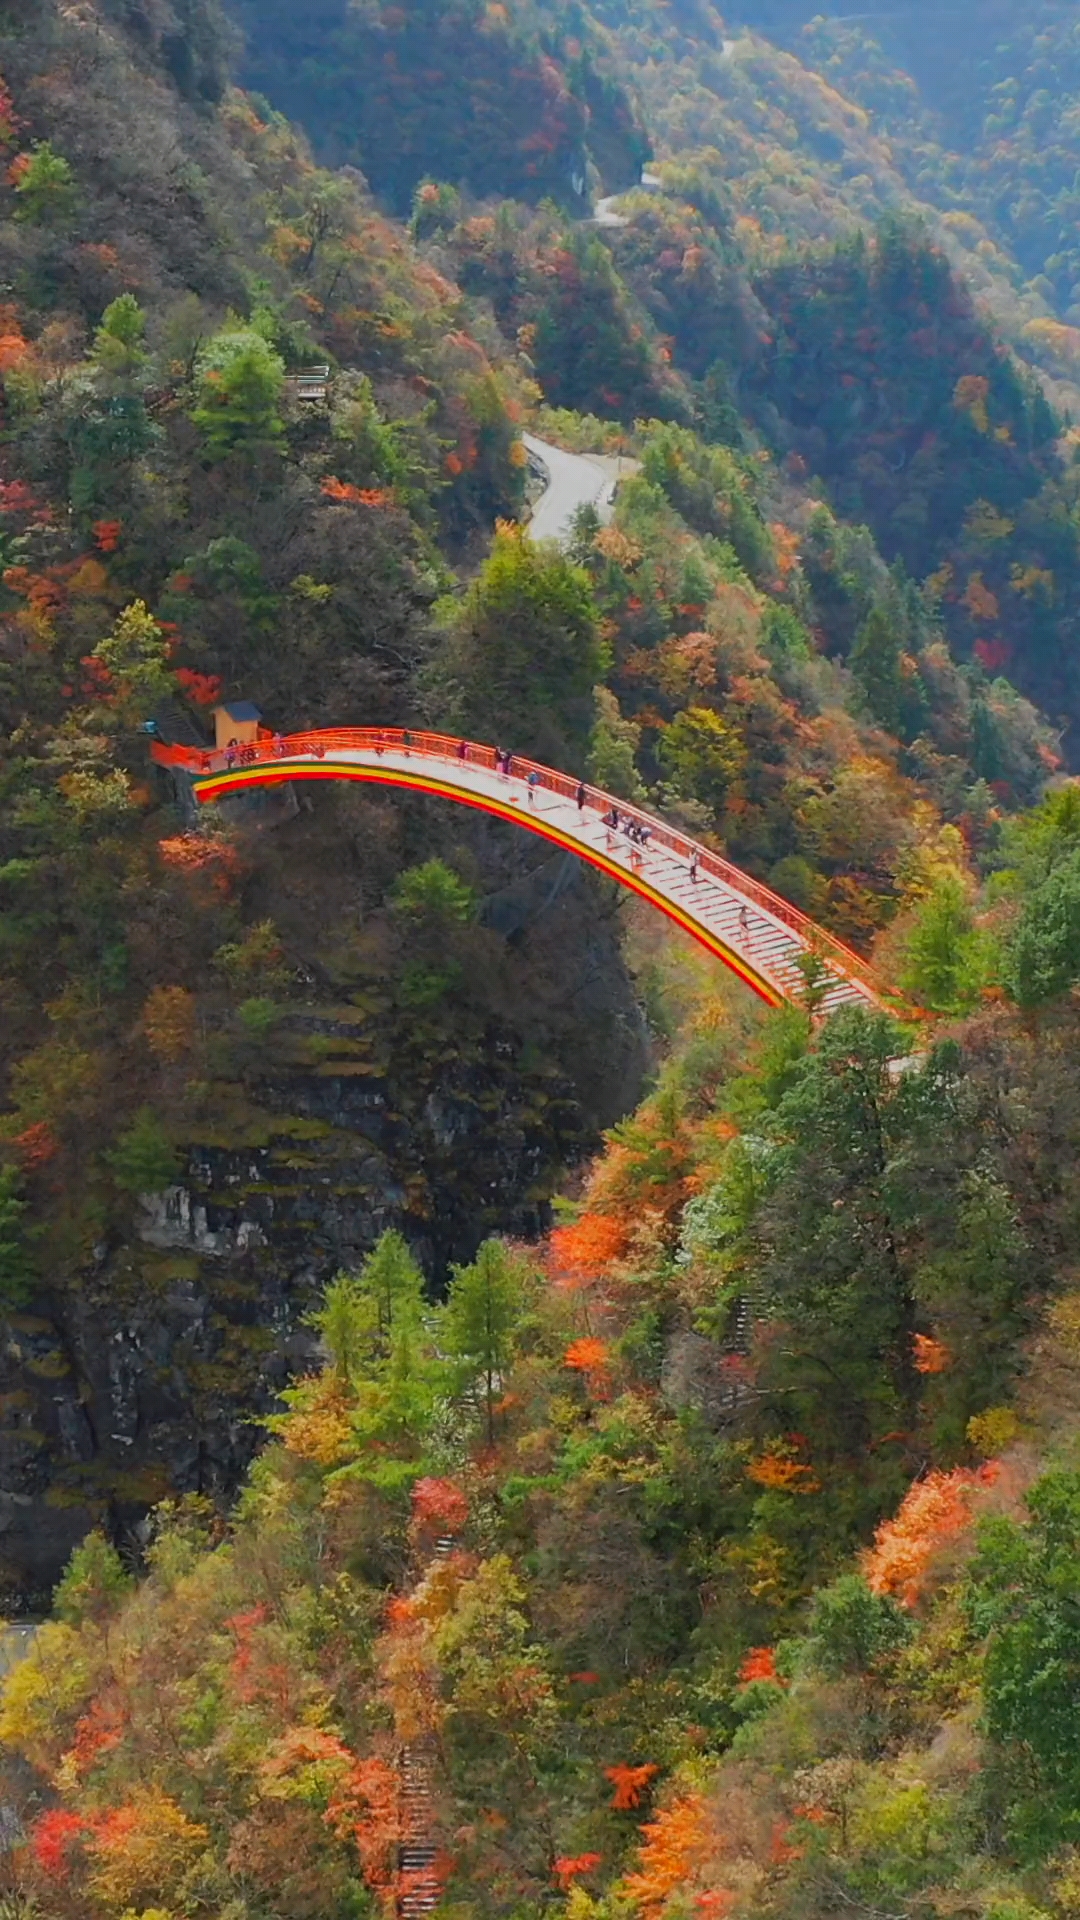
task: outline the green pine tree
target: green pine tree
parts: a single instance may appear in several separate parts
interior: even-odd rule
[[[131,1125],[121,1134],[114,1149],[105,1156],[112,1169],[115,1182],[122,1190],[135,1193],[158,1193],[175,1179],[178,1168],[177,1154],[152,1108],[144,1105],[139,1111]]]
[[[480,1377],[483,1384],[488,1445],[494,1441],[494,1403],[500,1377],[506,1369],[513,1353],[513,1339],[523,1308],[523,1280],[520,1264],[501,1240],[489,1239],[482,1244],[472,1265],[455,1267],[440,1329],[447,1352],[460,1363],[468,1378]]]

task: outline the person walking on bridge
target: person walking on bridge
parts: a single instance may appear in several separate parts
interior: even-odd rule
[[[586,789],[583,782],[578,784],[576,795],[576,803],[579,813],[583,811],[586,801]]]

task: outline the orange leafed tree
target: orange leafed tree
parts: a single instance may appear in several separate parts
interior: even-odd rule
[[[703,1863],[708,1845],[708,1824],[704,1795],[695,1791],[677,1797],[642,1828],[643,1839],[637,1870],[625,1876],[621,1889],[647,1920],[656,1920],[673,1894],[689,1890],[686,1884]]]
[[[91,1769],[100,1755],[115,1748],[123,1738],[126,1717],[120,1702],[98,1697],[75,1725],[73,1743],[67,1758],[75,1775],[80,1778]]]
[[[584,1375],[590,1392],[597,1398],[605,1398],[610,1390],[610,1352],[606,1342],[596,1337],[586,1336],[569,1343],[563,1357],[566,1368]]]
[[[913,1338],[913,1355],[915,1368],[920,1374],[930,1375],[942,1373],[951,1366],[953,1357],[948,1348],[941,1342],[928,1335],[916,1334]]]
[[[0,332],[0,377],[19,365],[28,357],[30,350],[28,343],[15,324],[10,324]]]
[[[776,1669],[774,1649],[767,1646],[751,1648],[740,1666],[738,1677],[740,1684],[748,1684],[759,1681],[769,1681],[782,1684]]]
[[[907,1607],[915,1607],[922,1595],[935,1556],[946,1543],[965,1532],[973,1522],[973,1508],[981,1494],[996,1484],[1000,1471],[999,1463],[991,1460],[976,1470],[958,1468],[949,1472],[934,1471],[912,1485],[895,1517],[878,1527],[873,1545],[864,1556],[863,1565],[869,1586],[878,1594],[891,1594]]]
[[[618,1764],[605,1768],[605,1776],[612,1784],[615,1790],[611,1803],[613,1810],[624,1811],[636,1808],[641,1804],[650,1783],[660,1770],[654,1762],[636,1766]]]
[[[206,879],[214,893],[226,898],[240,870],[240,860],[236,849],[224,837],[187,832],[159,840],[158,847],[160,857],[167,866],[185,875]]]
[[[331,1801],[326,1814],[327,1824],[342,1837],[351,1836],[355,1843],[366,1882],[392,1907],[396,1894],[397,1858],[402,1836],[401,1808],[401,1780],[397,1769],[376,1755],[357,1761]]]
[[[820,1486],[810,1466],[799,1460],[797,1447],[789,1442],[777,1441],[768,1446],[761,1456],[752,1461],[747,1468],[748,1477],[756,1483],[769,1489],[796,1494],[810,1494],[820,1490]]]
[[[624,1222],[612,1214],[586,1212],[575,1223],[554,1229],[548,1238],[555,1268],[564,1276],[590,1280],[600,1278],[608,1266],[627,1252],[628,1230]]]
[[[36,1171],[53,1159],[58,1151],[58,1142],[47,1121],[37,1121],[12,1138],[11,1143],[25,1172]]]
[[[321,482],[321,492],[328,498],[335,501],[366,505],[370,507],[385,507],[394,504],[394,495],[391,489],[362,489],[350,483],[342,481],[334,476],[328,476]]]
[[[586,1336],[571,1342],[564,1354],[564,1365],[572,1370],[587,1373],[591,1373],[606,1370],[609,1364],[609,1349],[607,1343],[599,1338]]]

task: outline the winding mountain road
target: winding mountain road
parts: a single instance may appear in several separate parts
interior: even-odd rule
[[[576,513],[584,506],[594,507],[603,525],[611,519],[617,477],[636,471],[637,462],[600,455],[585,456],[572,453],[525,433],[522,438],[532,465],[546,478],[546,485],[529,522],[530,536],[537,540],[550,539],[562,543],[570,537]]]

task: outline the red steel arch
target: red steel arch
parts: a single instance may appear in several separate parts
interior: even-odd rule
[[[788,902],[726,860],[651,815],[575,778],[514,754],[510,772],[501,771],[496,749],[453,736],[400,729],[359,728],[316,731],[269,738],[224,753],[154,742],[150,750],[156,763],[188,773],[199,803],[207,804],[251,788],[305,780],[356,780],[442,797],[508,820],[576,854],[646,900],[688,932],[770,1005],[804,1000],[807,982],[804,966],[811,955],[822,970],[820,1008],[829,1013],[843,1005],[880,1006],[888,997],[864,960]]]

